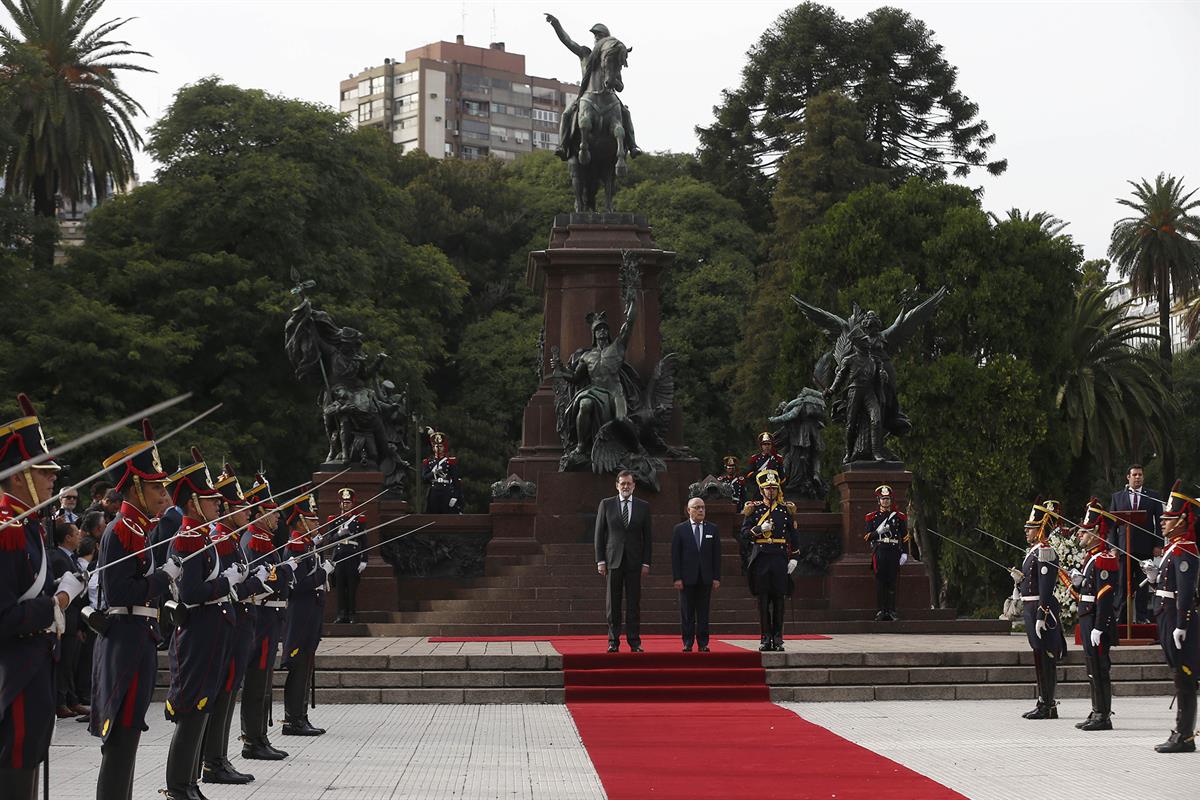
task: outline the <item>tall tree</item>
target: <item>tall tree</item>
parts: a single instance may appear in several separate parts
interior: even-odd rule
[[[0,67],[6,81],[18,79],[30,66],[18,52],[25,48],[35,50],[41,63],[33,79],[23,82],[12,123],[19,140],[3,156],[6,191],[32,197],[37,215],[55,216],[57,194],[73,202],[83,199],[88,188],[98,201],[107,195],[110,182],[120,187],[133,179],[133,150],[143,142],[132,121],[144,108],[121,88],[118,78],[121,71],[151,71],[124,59],[149,53],[132,49],[127,41],[109,38],[130,20],[117,18],[89,28],[105,0],[0,0],[12,18],[14,29],[0,26]]]

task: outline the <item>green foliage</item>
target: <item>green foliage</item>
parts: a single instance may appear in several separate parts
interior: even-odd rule
[[[105,0],[1,0],[13,21],[14,30],[0,26],[0,73],[14,88],[16,102],[10,124],[19,139],[0,155],[7,192],[33,198],[36,212],[42,216],[54,216],[56,192],[71,200],[82,200],[89,182],[96,198],[106,197],[110,178],[118,187],[127,184],[133,176],[133,149],[142,143],[133,121],[144,109],[122,89],[117,78],[124,71],[151,71],[124,59],[149,54],[131,49],[128,42],[108,38],[130,20],[118,18],[89,27]]]
[[[1200,412],[1200,368],[1200,349],[1194,346],[1180,354],[1173,361],[1173,383],[1175,395],[1183,412],[1175,417],[1172,427],[1172,436],[1178,456],[1177,472],[1174,477],[1182,478],[1186,485],[1195,489],[1200,482]],[[1173,478],[1159,483],[1169,485]]]

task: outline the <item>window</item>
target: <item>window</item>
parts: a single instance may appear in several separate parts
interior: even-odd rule
[[[414,92],[402,96],[396,97],[394,101],[394,116],[398,116],[403,113],[408,113],[416,110],[419,103],[419,97],[418,93]]]
[[[551,149],[557,146],[559,139],[558,134],[541,131],[534,131],[533,147],[543,149]]]
[[[532,95],[535,100],[551,103],[556,103],[558,100],[558,92],[552,88],[535,86],[532,89]]]
[[[506,128],[498,126],[492,126],[490,132],[492,137],[497,139],[502,142],[507,142],[509,139],[509,130]]]
[[[477,147],[467,146],[462,146],[462,158],[468,160],[476,160],[486,155],[486,149]]]
[[[343,91],[341,94],[341,100],[345,101],[350,100],[357,99],[358,95],[358,88],[354,88],[349,90]]]
[[[358,104],[358,110],[357,119],[359,123],[367,122],[375,117],[383,115],[383,101],[380,99]]]
[[[537,121],[554,124],[557,124],[559,120],[559,113],[537,108],[532,108],[532,118]]]
[[[415,83],[418,79],[418,71],[414,70],[409,72],[399,74],[394,77],[394,85],[398,90],[403,84],[410,83]]]
[[[515,160],[516,154],[510,151],[496,149],[492,149],[491,154],[493,157],[503,161],[510,161]]]
[[[490,136],[490,127],[487,123],[464,119],[462,123],[462,127],[463,137],[483,141],[488,141]]]
[[[358,86],[358,97],[365,97],[376,94],[384,94],[386,85],[386,79],[383,75],[371,78],[360,80]]]
[[[530,139],[530,131],[522,129],[515,129],[511,132],[513,133],[513,138],[516,143],[524,145],[529,143]]]
[[[444,154],[448,156],[453,156],[454,152],[453,143],[449,142],[444,142]]]
[[[512,84],[509,80],[498,78],[491,78],[490,83],[491,87],[507,91],[511,91]]]
[[[525,84],[513,83],[511,89],[514,93],[531,94],[531,88],[529,84]]]
[[[483,102],[463,99],[463,109],[464,113],[476,116],[487,116],[488,112],[488,104]]]

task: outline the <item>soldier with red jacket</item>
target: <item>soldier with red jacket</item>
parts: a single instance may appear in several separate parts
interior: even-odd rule
[[[874,492],[879,506],[876,510],[866,515],[864,539],[870,544],[872,551],[872,567],[874,572],[877,592],[877,608],[876,621],[893,621],[897,619],[896,600],[898,568],[908,560],[903,546],[909,541],[906,515],[893,507],[893,492],[889,485],[881,485]]]
[[[772,433],[764,431],[757,435],[759,451],[748,458],[748,464],[749,468],[744,477],[747,490],[746,500],[761,500],[762,496],[758,481],[759,477],[768,471],[772,471],[776,473],[781,487],[787,483],[787,477],[783,471],[783,460],[776,452]]]
[[[1084,731],[1112,730],[1111,649],[1118,641],[1115,602],[1119,573],[1118,558],[1105,546],[1107,519],[1097,497],[1092,497],[1079,524],[1077,535],[1080,544],[1086,548],[1082,568],[1073,570],[1070,574],[1073,586],[1079,595],[1077,609],[1081,638],[1091,690],[1092,710],[1087,719],[1075,726]]]
[[[432,451],[432,456],[422,461],[422,479],[428,487],[425,511],[431,514],[463,513],[463,497],[460,476],[456,458],[448,453],[448,437],[443,432],[431,432],[429,439]]]

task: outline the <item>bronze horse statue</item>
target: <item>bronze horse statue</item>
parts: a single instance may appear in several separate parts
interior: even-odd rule
[[[593,70],[577,103],[576,120],[567,145],[570,156],[568,163],[575,195],[576,212],[596,211],[596,198],[602,185],[605,190],[605,211],[612,212],[616,177],[627,174],[627,113],[618,94],[624,87],[622,75],[630,50],[616,38],[608,37],[597,43],[600,48],[597,69]]]

